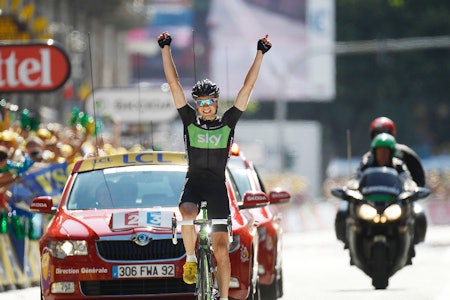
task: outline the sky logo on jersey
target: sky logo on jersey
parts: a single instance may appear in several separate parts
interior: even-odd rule
[[[190,142],[191,146],[196,148],[213,149],[220,149],[227,148],[229,137],[231,132],[231,128],[227,126],[222,127],[218,129],[212,130],[207,130],[203,129],[192,124],[188,126],[188,131],[190,138]]]
[[[209,135],[208,133],[204,134],[198,134],[197,137],[199,143],[208,143],[217,146],[221,140],[222,134],[216,135],[218,136],[211,134],[213,135]]]

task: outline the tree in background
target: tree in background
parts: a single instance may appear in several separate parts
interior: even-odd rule
[[[450,80],[450,51],[447,47],[434,49],[393,52],[380,51],[373,53],[340,56],[336,57],[336,97],[331,103],[289,103],[289,119],[306,119],[319,120],[323,126],[325,166],[327,159],[334,157],[345,157],[347,148],[346,141],[346,131],[350,130],[352,143],[352,154],[356,156],[362,155],[369,147],[369,126],[371,121],[378,116],[388,116],[396,122],[399,141],[412,146],[423,158],[430,154],[450,153],[450,131],[448,127],[450,120],[450,104],[448,84]],[[448,17],[450,13],[450,2],[445,0],[420,1],[416,0],[369,0],[365,1],[349,0],[336,0],[336,42],[373,40],[394,39],[418,37],[432,37],[448,35],[450,28]]]

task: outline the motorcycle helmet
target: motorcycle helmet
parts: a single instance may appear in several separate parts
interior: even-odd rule
[[[394,122],[390,119],[386,117],[378,117],[372,121],[369,131],[370,137],[372,139],[379,134],[385,132],[383,133],[388,133],[393,136],[395,137],[396,133],[396,130]]]
[[[211,81],[208,79],[204,79],[199,81],[193,86],[192,91],[192,97],[195,99],[199,97],[208,96],[210,96],[214,98],[218,98],[220,93],[220,91],[216,84]]]
[[[394,154],[396,149],[396,141],[394,137],[391,134],[387,133],[379,133],[373,140],[371,144],[371,150],[373,155],[375,155],[375,149],[381,147],[385,147],[390,149],[391,151],[391,158]]]

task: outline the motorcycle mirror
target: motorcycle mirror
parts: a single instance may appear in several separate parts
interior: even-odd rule
[[[403,201],[409,199],[413,201],[416,200],[425,198],[429,196],[430,194],[430,190],[427,188],[422,187],[418,187],[415,192],[404,192],[399,195],[399,200]]]
[[[343,200],[349,201],[350,200],[362,200],[363,198],[362,194],[357,190],[348,189],[348,188],[344,186],[344,187],[333,188],[331,191],[332,195]]]
[[[427,188],[422,187],[418,187],[417,190],[418,199],[420,199],[428,197],[430,194],[430,190]]]
[[[336,187],[338,188],[334,188],[331,190],[331,194],[336,197],[341,199],[345,199],[346,198],[346,194],[343,187]]]
[[[412,198],[416,198],[414,197],[413,196],[417,193],[415,192],[402,192],[398,197],[399,200],[402,201]]]
[[[359,190],[347,189],[346,188],[346,193],[349,198],[355,200],[362,200],[363,198],[363,196]]]

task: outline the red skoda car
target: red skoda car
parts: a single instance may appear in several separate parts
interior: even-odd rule
[[[169,152],[144,152],[87,158],[76,163],[66,183],[61,199],[56,209],[50,196],[35,197],[30,206],[31,210],[54,215],[40,241],[41,269],[41,294],[43,299],[111,299],[194,298],[194,285],[186,285],[182,279],[185,250],[179,233],[179,244],[172,245],[170,225],[172,216],[178,214],[179,199],[185,179],[187,165],[185,153]],[[259,297],[258,274],[258,235],[254,220],[240,210],[268,204],[267,197],[261,192],[239,193],[233,178],[228,174],[227,181],[233,225],[233,242],[229,245],[232,268],[230,287],[230,299],[255,299]]]

